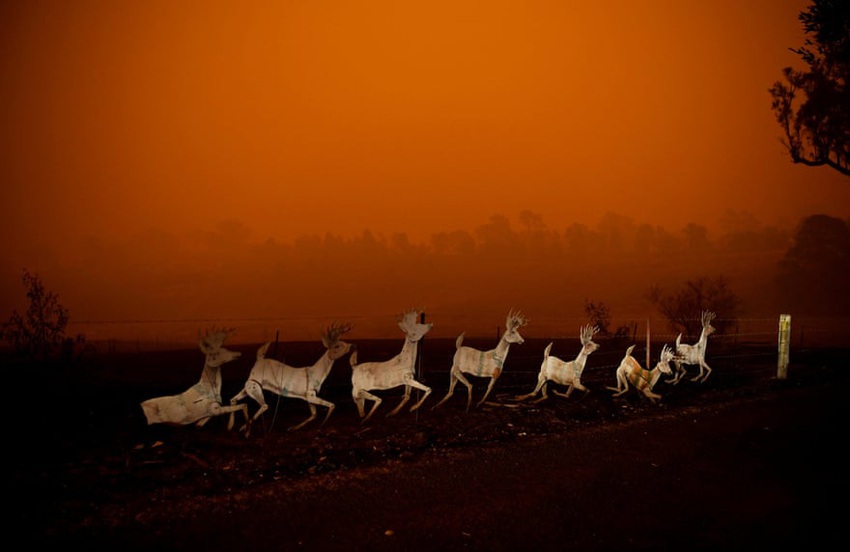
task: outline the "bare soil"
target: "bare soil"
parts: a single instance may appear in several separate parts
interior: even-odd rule
[[[848,380],[848,349],[798,351],[792,359],[788,379],[777,380],[773,348],[743,347],[710,361],[715,371],[705,384],[685,380],[673,387],[662,380],[655,388],[664,398],[656,405],[633,391],[614,399],[604,386],[615,384],[612,367],[595,368],[592,356],[582,380],[591,390],[534,404],[513,399],[533,388],[544,342],[525,342],[526,355],[511,356],[489,402],[466,413],[466,392],[462,385],[441,409],[430,409],[446,393],[453,342],[433,340],[423,358],[422,381],[435,389],[419,412],[385,416],[400,400],[401,389],[383,393],[384,403],[369,422],[361,425],[346,385],[351,372],[346,358],[339,361],[320,394],[338,406],[325,425],[320,418],[296,432],[286,430],[309,415],[305,402],[266,395],[271,406],[249,437],[227,429],[227,417],[212,419],[205,427],[146,426],[138,403],[150,397],[176,393],[194,384],[200,374],[204,357],[197,351],[94,356],[64,366],[4,361],[12,387],[11,434],[3,446],[7,464],[5,483],[10,534],[46,546],[82,545],[89,549],[183,549],[200,546],[211,549],[418,549],[738,549],[774,544],[826,545],[836,536],[847,507],[830,505],[849,490],[843,441],[850,416],[843,390]],[[238,391],[248,373],[255,348],[245,346],[242,359],[223,369],[225,402]],[[392,352],[397,342],[358,344],[374,358]],[[487,380],[475,379],[475,401],[482,396]],[[557,350],[578,350],[576,345],[564,343]],[[304,360],[316,352],[305,344]],[[35,373],[49,373],[46,385]]]

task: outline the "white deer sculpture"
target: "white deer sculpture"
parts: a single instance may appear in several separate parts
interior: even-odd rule
[[[606,386],[606,388],[615,392],[613,396],[617,397],[627,392],[629,388],[629,383],[638,391],[642,393],[654,403],[662,397],[658,394],[652,391],[662,373],[668,375],[672,373],[669,363],[674,358],[674,354],[667,344],[663,347],[658,364],[652,370],[644,369],[631,355],[635,345],[631,345],[627,350],[626,354],[619,365],[616,371],[617,387]]]
[[[488,387],[484,395],[476,405],[478,407],[485,402],[502,372],[511,344],[516,343],[521,345],[524,341],[518,330],[527,324],[527,320],[521,313],[511,311],[506,317],[506,330],[495,348],[487,351],[483,351],[467,346],[463,346],[464,332],[456,339],[456,348],[450,373],[450,383],[448,393],[433,408],[439,407],[453,395],[456,384],[460,380],[468,389],[467,413],[471,405],[473,386],[464,374],[473,376],[491,378]]]
[[[547,389],[549,381],[568,387],[567,391],[563,393],[553,389],[554,394],[568,399],[574,389],[578,389],[585,392],[590,391],[581,384],[581,376],[585,367],[587,357],[598,349],[599,345],[592,340],[594,335],[599,331],[598,327],[586,325],[580,329],[580,339],[582,348],[575,359],[568,362],[549,354],[554,343],[549,343],[545,350],[536,386],[532,392],[524,395],[517,396],[516,400],[524,400],[534,397],[542,390],[542,396],[532,402],[537,403],[547,399]]]
[[[418,409],[431,392],[431,388],[417,381],[414,376],[415,363],[419,342],[432,327],[432,323],[423,324],[418,322],[420,311],[411,310],[403,314],[398,324],[406,336],[401,352],[387,361],[358,363],[356,349],[349,358],[352,369],[352,396],[363,424],[368,421],[383,400],[369,391],[386,390],[401,386],[405,387],[404,396],[400,403],[386,416],[394,416],[409,400],[412,387],[425,392],[424,395],[410,409],[411,413]],[[365,402],[366,398],[374,402],[367,416],[365,412]]]
[[[345,355],[352,349],[352,345],[340,339],[342,335],[350,331],[353,325],[334,323],[323,332],[321,338],[326,350],[312,367],[294,367],[273,359],[264,358],[271,343],[267,342],[258,350],[256,361],[242,390],[230,400],[230,404],[235,405],[248,396],[259,404],[259,408],[252,418],[240,429],[248,436],[252,425],[268,408],[263,391],[268,391],[283,397],[300,399],[307,402],[310,410],[310,416],[300,423],[289,428],[290,432],[299,429],[317,417],[317,404],[328,409],[322,424],[326,422],[335,408],[334,404],[317,396],[321,386],[330,373],[335,361]],[[232,412],[228,428],[232,430],[234,414]]]
[[[705,360],[708,337],[715,332],[715,328],[711,325],[711,321],[716,317],[715,313],[708,311],[702,311],[701,316],[702,331],[699,340],[694,345],[681,344],[682,333],[679,333],[676,339],[676,354],[673,360],[676,370],[676,374],[670,379],[666,380],[668,383],[677,384],[681,379],[685,375],[686,371],[683,365],[699,365],[700,371],[698,375],[690,380],[704,382],[711,373],[711,369]]]
[[[150,399],[142,402],[141,407],[149,425],[159,423],[170,425],[188,425],[194,423],[199,427],[204,426],[212,417],[242,410],[247,422],[248,416],[247,405],[222,407],[221,390],[222,383],[221,366],[238,358],[242,354],[228,350],[221,346],[233,329],[225,329],[217,330],[213,328],[203,337],[199,338],[199,347],[206,356],[204,368],[199,382],[181,394]]]

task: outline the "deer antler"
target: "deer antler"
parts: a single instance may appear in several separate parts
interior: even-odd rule
[[[702,314],[701,318],[702,326],[707,326],[711,321],[715,319],[716,316],[714,312],[708,311],[703,311]]]
[[[353,324],[349,323],[342,323],[334,322],[324,331],[322,335],[324,339],[326,339],[328,343],[334,343],[338,341],[339,337],[353,329]]]
[[[590,325],[586,325],[581,328],[580,338],[582,345],[587,344],[599,330],[597,326],[590,327]]]
[[[660,358],[662,362],[668,362],[673,359],[674,355],[673,351],[669,346],[665,344],[662,349],[661,353]]]
[[[421,313],[420,309],[414,308],[409,310],[402,314],[400,318],[399,323],[403,328],[408,329],[414,327],[414,325],[418,323],[419,314]]]
[[[510,329],[516,329],[526,325],[528,321],[519,311],[515,311],[511,310],[508,315],[506,322],[506,327]]]
[[[200,338],[204,346],[205,345],[212,350],[217,350],[222,346],[229,334],[235,332],[234,328],[224,328],[217,329],[214,325],[206,331],[204,336]]]

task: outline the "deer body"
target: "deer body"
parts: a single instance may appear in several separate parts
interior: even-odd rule
[[[335,408],[334,404],[318,396],[321,386],[330,373],[335,361],[349,352],[353,346],[338,338],[351,329],[351,325],[333,325],[322,334],[322,342],[327,349],[311,367],[294,367],[273,359],[264,358],[270,343],[265,344],[257,351],[257,359],[242,390],[230,400],[231,406],[248,397],[259,403],[259,408],[252,418],[241,429],[249,436],[251,426],[268,408],[263,391],[270,391],[282,397],[300,399],[307,402],[310,410],[310,416],[300,423],[289,428],[290,431],[299,429],[317,417],[317,404],[328,409],[322,424],[326,422]],[[229,428],[233,426],[233,413],[231,413]]]
[[[180,394],[149,399],[140,403],[148,425],[159,423],[170,425],[187,425],[196,423],[197,427],[202,427],[214,416],[242,411],[247,421],[247,407],[243,405],[226,407],[222,406],[221,391],[222,380],[221,373],[221,366],[238,358],[242,354],[225,349],[221,346],[230,330],[223,330],[208,334],[199,341],[200,350],[206,354],[205,364],[199,382],[187,390]]]
[[[524,340],[517,330],[526,324],[527,320],[519,313],[510,312],[506,321],[506,331],[495,348],[488,351],[483,351],[467,346],[462,345],[465,334],[461,334],[456,341],[456,351],[453,357],[453,362],[450,372],[450,383],[448,393],[433,408],[439,407],[453,395],[455,387],[458,381],[462,382],[467,388],[468,393],[467,412],[470,408],[472,400],[472,383],[467,379],[466,375],[491,379],[484,395],[476,406],[479,406],[485,402],[502,372],[511,344],[515,343],[522,344]]]
[[[592,341],[592,337],[599,331],[597,327],[584,326],[580,331],[580,339],[583,347],[574,360],[566,361],[549,354],[554,343],[549,343],[545,350],[536,386],[532,392],[516,397],[517,400],[525,400],[533,397],[542,391],[542,396],[535,400],[534,403],[540,402],[548,398],[547,389],[549,381],[568,387],[567,391],[563,393],[553,389],[553,394],[568,398],[575,388],[588,393],[587,388],[581,384],[581,376],[586,364],[587,357],[599,348],[598,344]]]
[[[704,382],[711,373],[711,369],[705,360],[708,337],[715,332],[715,328],[711,325],[711,321],[715,318],[715,314],[708,311],[703,311],[701,317],[702,329],[699,340],[694,345],[684,344],[681,343],[682,334],[680,332],[676,339],[676,354],[673,360],[676,370],[676,374],[671,378],[667,380],[670,383],[677,384],[685,374],[686,370],[682,365],[697,365],[701,368],[698,375],[690,380]]]
[[[662,396],[652,391],[661,374],[669,374],[673,373],[668,363],[673,359],[673,352],[666,344],[662,350],[660,361],[652,370],[644,369],[631,355],[635,345],[631,345],[628,349],[616,371],[617,387],[605,387],[615,392],[613,396],[620,396],[627,392],[630,384],[654,403]]]
[[[405,387],[403,399],[387,416],[394,416],[409,401],[412,388],[424,391],[424,395],[410,409],[411,413],[418,409],[431,392],[431,388],[417,381],[414,374],[416,356],[419,342],[434,324],[422,324],[417,322],[418,312],[414,310],[404,314],[398,325],[405,334],[405,341],[401,352],[387,361],[358,363],[357,352],[353,352],[349,358],[352,369],[352,396],[363,424],[370,418],[383,400],[369,391],[392,389],[401,386]],[[365,411],[366,398],[374,402],[367,415]]]

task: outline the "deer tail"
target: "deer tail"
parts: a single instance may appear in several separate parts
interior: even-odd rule
[[[550,342],[544,351],[544,362],[547,360],[550,354],[550,351],[553,345],[553,342]]]
[[[627,349],[625,357],[630,357],[635,347],[635,344],[633,344]]]
[[[349,359],[351,367],[353,367],[357,365],[357,353],[356,349],[349,355]]]
[[[680,332],[677,337],[675,342],[677,351],[679,349],[682,336],[682,335]]]
[[[460,334],[456,340],[456,349],[459,349],[462,345],[464,339],[465,333],[465,332],[461,334]]]
[[[272,342],[267,342],[257,350],[257,360],[263,360],[268,349],[271,343]]]

